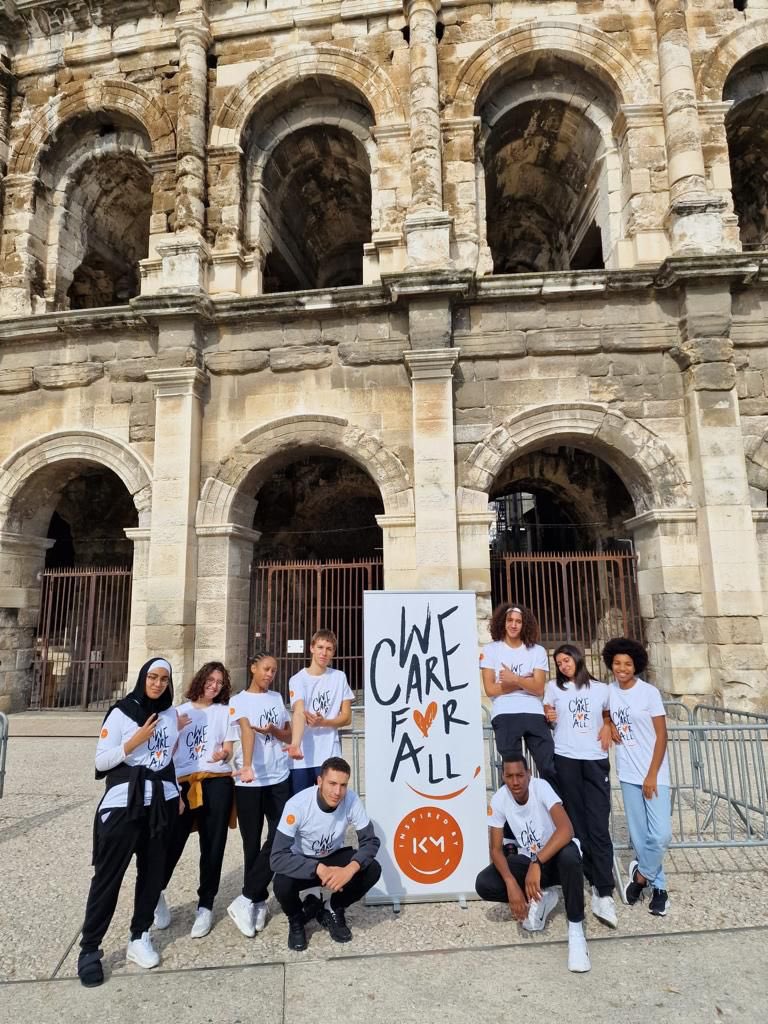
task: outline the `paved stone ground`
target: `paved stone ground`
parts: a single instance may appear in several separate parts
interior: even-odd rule
[[[593,971],[577,978],[566,971],[566,926],[561,907],[553,914],[544,936],[524,937],[505,908],[472,902],[465,911],[455,904],[406,905],[398,916],[386,908],[354,908],[348,917],[356,938],[350,946],[333,945],[325,931],[310,930],[309,950],[300,954],[287,951],[285,919],[277,912],[260,936],[245,940],[227,918],[225,906],[239,892],[241,861],[239,835],[231,833],[212,933],[201,941],[188,937],[195,907],[196,855],[189,847],[170,886],[173,925],[154,937],[163,958],[162,967],[147,973],[124,961],[131,888],[128,882],[104,946],[108,985],[90,992],[75,980],[76,945],[90,877],[89,852],[92,813],[102,789],[93,779],[92,758],[98,721],[91,716],[55,714],[12,717],[5,796],[0,803],[0,1024],[71,1020],[109,1022],[142,1020],[145,1016],[190,1024],[243,1024],[361,1022],[381,1024],[484,1021],[500,1014],[536,1020],[556,1009],[567,1021],[714,1022],[764,1023],[768,1018],[768,985],[764,982],[768,934],[768,850],[678,851],[669,857],[671,912],[666,919],[651,918],[645,906],[619,908],[620,928],[613,934],[589,917],[587,924]]]

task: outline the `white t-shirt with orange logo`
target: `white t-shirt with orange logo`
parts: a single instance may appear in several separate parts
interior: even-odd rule
[[[530,778],[528,797],[526,804],[519,804],[515,799],[505,784],[491,797],[491,814],[488,820],[490,826],[502,829],[507,822],[513,835],[520,854],[529,857],[543,848],[556,830],[550,811],[554,804],[563,803],[548,782],[539,778]]]
[[[160,771],[171,762],[178,733],[176,709],[171,708],[159,713],[153,732],[149,739],[126,755],[122,753],[124,744],[137,732],[139,725],[117,708],[113,708],[103,724],[96,749],[95,766],[98,771],[107,771],[122,763],[132,766],[145,766],[154,771]],[[111,808],[123,808],[127,806],[128,782],[118,784],[108,789],[99,805],[101,811]],[[179,792],[176,784],[163,780],[164,796],[166,800],[174,798]],[[151,802],[153,784],[145,782],[144,806],[148,806]]]
[[[219,703],[203,708],[196,708],[190,701],[178,706],[178,715],[188,715],[193,721],[181,731],[174,761],[177,777],[185,776],[195,772],[220,772],[226,774],[231,772],[233,766],[227,761],[210,761],[211,756],[220,749],[227,738],[230,722],[229,705]]]
[[[549,670],[547,651],[542,646],[534,645],[527,647],[522,644],[515,649],[503,641],[495,641],[485,645],[481,653],[479,665],[480,669],[492,669],[495,673],[496,682],[503,666],[519,676],[531,676],[535,669]],[[492,699],[492,718],[501,714],[527,713],[543,715],[543,703],[541,698],[527,692],[515,691]]]
[[[569,680],[562,690],[553,679],[545,685],[544,703],[553,706],[558,714],[554,730],[555,754],[577,760],[603,760],[609,756],[602,748],[599,741],[599,732],[603,725],[603,709],[607,709],[609,704],[608,685],[592,678],[589,685],[578,688]]]
[[[285,835],[294,838],[292,852],[317,859],[325,857],[346,845],[346,833],[350,824],[358,832],[369,824],[369,818],[361,801],[355,792],[349,788],[337,807],[331,811],[324,811],[318,804],[319,789],[314,786],[302,791],[288,800],[277,829]]]
[[[311,675],[305,668],[290,678],[289,683],[290,702],[292,709],[297,701],[304,700],[304,709],[327,718],[334,718],[340,715],[343,701],[354,701],[354,694],[349,686],[345,673],[339,670],[328,668],[321,676]],[[320,767],[327,758],[341,755],[341,745],[338,729],[331,727],[311,727],[306,725],[301,743],[304,759],[292,762],[292,768]]]
[[[281,694],[269,690],[264,693],[242,691],[231,699],[229,707],[230,726],[227,739],[240,741],[239,719],[245,718],[253,727],[262,728],[271,723],[282,729],[291,721]],[[252,788],[273,785],[289,778],[290,760],[284,749],[285,744],[273,736],[254,732],[254,741],[252,763],[255,778],[253,783],[243,783],[237,775],[234,780],[237,787]],[[242,749],[237,747],[234,760],[236,769],[242,767]]]
[[[610,714],[622,741],[615,746],[617,772],[620,782],[642,785],[650,767],[656,740],[653,718],[667,715],[658,688],[638,678],[630,689],[622,689],[617,682],[609,686]],[[657,775],[657,785],[670,786],[670,773],[668,757],[666,751]]]

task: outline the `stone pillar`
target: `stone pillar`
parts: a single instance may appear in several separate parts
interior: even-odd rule
[[[0,531],[0,712],[19,711],[25,707],[31,688],[41,589],[40,574],[44,568],[45,554],[54,542],[45,538]]]
[[[723,201],[723,249],[730,252],[740,252],[742,248],[739,229],[738,218],[734,210],[730,158],[726,127],[726,118],[734,101],[723,102],[699,102],[698,108],[702,134],[702,144],[708,188],[712,194],[718,196]]]
[[[453,219],[456,245],[456,266],[461,269],[481,273],[492,273],[492,260],[487,243],[487,235],[484,215],[485,207],[485,187],[484,168],[480,155],[479,137],[482,120],[476,116],[466,118],[454,119],[445,123],[443,136],[445,179],[444,193],[446,210]]]
[[[194,672],[197,565],[197,540],[194,524],[200,485],[200,462],[203,389],[207,378],[198,368],[189,366],[148,371],[147,376],[155,385],[156,406],[152,504],[148,566],[146,585],[146,618],[145,641],[147,655],[162,654],[171,659],[179,688]]]
[[[259,532],[236,524],[225,524],[218,526],[198,526],[196,530],[198,541],[198,581],[195,662],[197,666],[211,660],[222,660],[227,666],[236,685],[246,678],[246,665],[251,639],[248,635],[250,592],[250,572],[255,544],[261,536]]]
[[[404,515],[382,514],[375,517],[382,530],[384,574],[384,589],[389,590],[413,590],[418,588],[416,562],[416,521],[414,515]]]
[[[132,575],[127,683],[134,681],[142,664],[147,660],[148,653],[147,634],[147,584],[148,580],[150,540],[151,531],[147,526],[125,528],[124,533],[133,543]],[[175,695],[178,699],[178,686]]]
[[[613,131],[619,145],[622,167],[623,208],[621,218],[621,239],[618,243],[615,262],[621,269],[639,265],[658,265],[671,253],[664,223],[669,204],[669,189],[666,167],[665,131],[662,107],[658,104],[633,104],[622,106],[613,124]]]
[[[667,224],[672,252],[676,255],[718,252],[722,245],[722,201],[707,191],[694,76],[686,19],[687,0],[652,0],[655,10],[660,76],[660,89],[665,128],[670,196]]]
[[[481,636],[485,635],[492,610],[489,529],[495,518],[488,508],[489,501],[487,493],[460,487],[458,491],[458,512],[457,516],[459,557],[459,585],[462,590],[473,590],[477,596],[477,614],[478,626]]]
[[[3,229],[0,244],[0,313],[4,316],[24,316],[33,312],[32,282],[38,282],[41,289],[44,276],[41,250],[42,240],[36,237],[35,218],[39,179],[33,174],[6,175],[3,184]]]
[[[441,0],[404,0],[404,10],[409,26],[410,91],[411,210],[406,218],[405,225],[409,265],[418,267],[435,266],[445,267],[450,262],[450,219],[443,209],[442,167],[436,24]]]
[[[459,584],[457,533],[453,411],[453,372],[459,353],[456,348],[418,349],[403,354],[412,379],[412,427],[413,431],[416,581],[417,588],[425,590],[456,589]]]
[[[730,284],[701,279],[697,273],[697,280],[685,282],[680,346],[675,355],[684,377],[685,411],[693,496],[697,509],[697,531],[702,603],[714,690],[728,705],[740,700],[757,700],[766,693],[766,655],[759,621],[763,611],[758,551],[752,517],[736,384],[731,327]]]
[[[13,77],[11,69],[11,49],[7,38],[0,37],[0,173],[4,176],[7,170],[8,160],[10,120],[10,106],[13,83]]]

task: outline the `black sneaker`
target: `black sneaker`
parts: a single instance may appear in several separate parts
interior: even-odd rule
[[[86,987],[96,987],[100,985],[104,982],[104,975],[101,960],[103,954],[101,949],[96,951],[86,952],[81,952],[78,959],[77,970],[81,984]]]
[[[307,947],[307,941],[305,929],[303,913],[289,918],[288,948],[294,951],[304,951]]]
[[[624,892],[625,900],[628,905],[635,905],[641,898],[646,887],[646,882],[640,883],[637,879],[639,873],[637,861],[633,860],[630,864],[629,869],[630,880],[624,888]]]
[[[302,902],[302,913],[305,925],[314,920],[319,921],[324,908],[323,902],[316,894],[309,894]]]
[[[654,887],[653,886],[651,898],[649,905],[649,911],[652,915],[659,916],[666,916],[669,903],[668,891]]]
[[[352,937],[352,933],[346,922],[344,908],[327,908],[323,910],[320,920],[321,925],[328,930],[329,934],[333,941],[340,943],[345,943],[351,941]]]

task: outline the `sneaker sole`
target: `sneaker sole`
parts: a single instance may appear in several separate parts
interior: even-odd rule
[[[151,964],[144,963],[135,957],[129,954],[126,954],[126,960],[135,964],[140,967],[144,969],[152,969],[160,965],[160,960]]]
[[[208,935],[212,929],[212,926],[203,931],[197,931],[194,929],[191,930],[190,935],[191,938],[196,939],[204,937]]]
[[[236,917],[228,907],[227,912],[229,917],[235,924],[239,932],[246,937],[251,938],[255,936],[255,929],[252,931],[244,931],[238,922]]]
[[[669,908],[669,900],[664,910],[658,911],[660,910],[653,910],[649,908],[649,913],[653,916],[657,916],[662,917],[666,916]]]
[[[351,933],[348,937],[339,937],[333,934],[328,923],[322,920],[320,921],[321,925],[328,933],[331,939],[336,942],[342,944],[351,942],[353,937]]]
[[[591,962],[586,966],[573,967],[569,965],[568,970],[572,973],[588,973],[591,969]]]
[[[601,916],[593,911],[593,916],[601,923],[607,927],[613,929],[617,929],[618,925],[618,920],[612,920]]]

